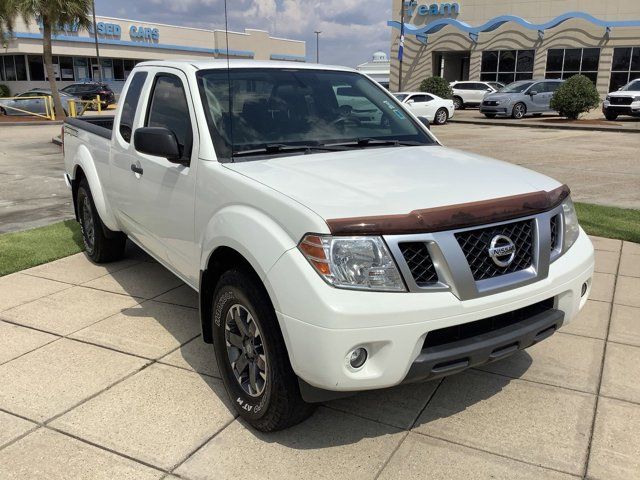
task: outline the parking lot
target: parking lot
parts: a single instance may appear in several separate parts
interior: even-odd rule
[[[139,251],[131,248],[125,261],[97,267],[80,254],[0,278],[0,478],[97,479],[189,478],[412,478],[457,479],[479,478],[558,479],[581,478],[630,480],[640,471],[640,346],[640,246],[615,240],[593,239],[598,252],[592,297],[579,319],[548,340],[511,358],[438,381],[363,394],[321,406],[311,419],[291,429],[273,434],[259,434],[234,417],[216,369],[211,347],[201,342],[195,295],[174,276]]]

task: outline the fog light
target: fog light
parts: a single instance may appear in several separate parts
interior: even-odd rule
[[[365,348],[360,347],[352,351],[348,356],[348,361],[350,366],[355,369],[358,369],[363,366],[367,359],[368,354]]]
[[[583,284],[581,290],[581,297],[584,297],[587,292],[588,288],[588,283],[586,282],[584,283]]]

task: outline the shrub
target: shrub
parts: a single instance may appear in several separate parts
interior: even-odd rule
[[[552,109],[557,111],[561,116],[573,120],[578,119],[579,115],[599,106],[600,102],[600,98],[595,85],[589,78],[583,75],[575,75],[567,80],[557,89],[552,98],[550,105]]]
[[[0,97],[9,97],[10,95],[10,90],[8,86],[1,84],[0,85]]]
[[[453,94],[452,89],[447,81],[441,77],[435,76],[433,77],[429,77],[422,81],[420,85],[420,91],[433,94],[442,98],[448,99],[452,98]]]

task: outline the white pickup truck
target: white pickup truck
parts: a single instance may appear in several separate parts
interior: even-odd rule
[[[443,147],[424,124],[389,93],[365,76],[351,69],[294,63],[234,61],[205,62],[148,62],[139,64],[127,80],[115,118],[69,119],[64,126],[65,169],[89,258],[98,263],[120,259],[128,237],[199,293],[203,341],[212,343],[225,386],[240,415],[260,431],[283,429],[305,419],[315,403],[357,392],[436,378],[499,359],[543,340],[577,316],[588,298],[594,266],[593,244],[579,226],[567,187],[545,176],[516,166]],[[356,101],[374,115],[354,115],[352,106],[339,100]],[[348,88],[348,98],[335,94]]]

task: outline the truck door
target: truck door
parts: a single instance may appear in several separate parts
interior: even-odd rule
[[[138,125],[142,127],[164,127],[173,132],[181,149],[182,157],[179,162],[171,162],[164,158],[136,152],[136,161],[132,164],[137,171],[131,173],[139,182],[140,197],[131,207],[131,215],[146,238],[151,238],[154,244],[162,245],[166,252],[164,258],[193,285],[197,284],[199,257],[195,244],[195,195],[196,173],[199,145],[197,125],[192,98],[197,93],[190,91],[186,76],[181,71],[176,70],[171,73],[156,71],[149,89],[148,101]]]

